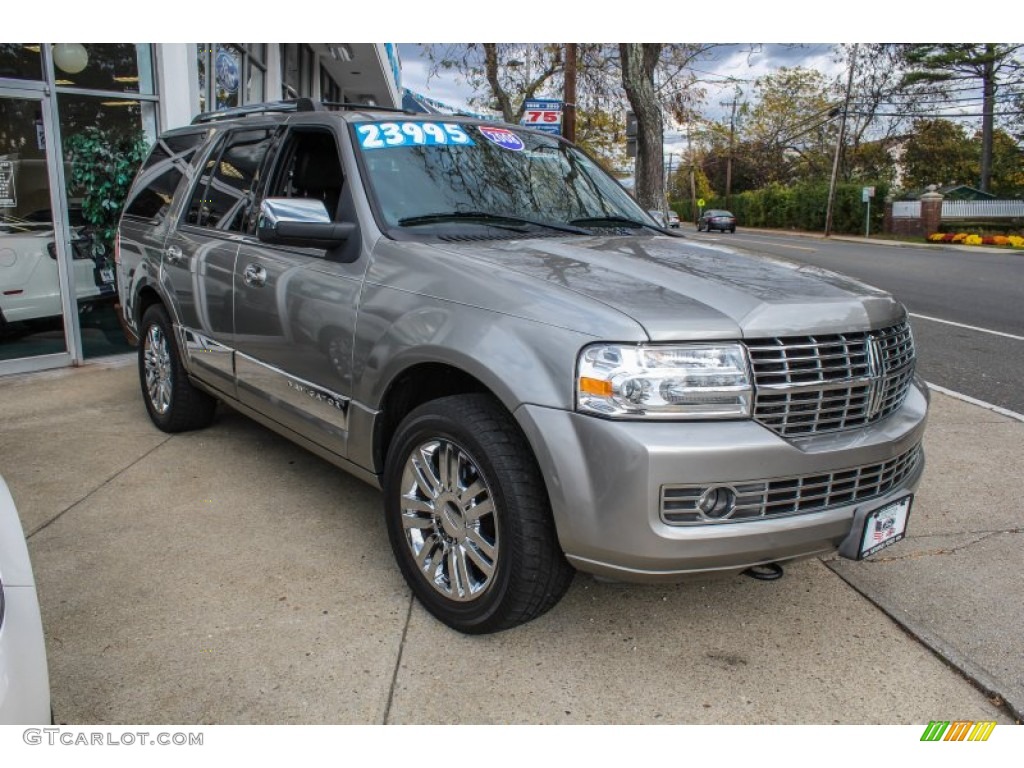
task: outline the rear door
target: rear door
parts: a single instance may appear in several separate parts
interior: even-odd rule
[[[137,314],[134,302],[142,285],[155,285],[159,279],[159,271],[168,234],[174,222],[172,207],[178,187],[193,178],[192,164],[196,153],[207,138],[208,129],[164,136],[158,140],[141,169],[127,198],[119,229],[119,243],[116,281],[125,316],[134,324]]]
[[[277,129],[274,125],[231,130],[221,137],[203,164],[178,228],[168,240],[164,252],[163,271],[165,283],[173,291],[180,339],[192,373],[232,397],[236,396],[233,352],[235,345],[234,316],[234,275],[237,252],[254,213],[253,205],[261,179],[264,161]]]

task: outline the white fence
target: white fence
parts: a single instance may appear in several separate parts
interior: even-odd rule
[[[973,201],[943,200],[941,215],[943,220],[951,219],[1006,218],[1024,217],[1024,200],[989,200]],[[921,201],[897,201],[893,203],[892,213],[893,219],[919,219],[921,215]]]
[[[1005,218],[1024,217],[1024,200],[992,200],[968,201],[944,200],[942,204],[942,219]],[[919,200],[916,205],[920,206]]]

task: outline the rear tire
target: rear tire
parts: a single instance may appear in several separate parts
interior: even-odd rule
[[[140,381],[146,408],[154,424],[164,432],[174,433],[203,428],[212,423],[216,405],[216,399],[192,385],[184,368],[171,322],[165,308],[159,304],[154,304],[145,311],[142,319],[138,358]]]
[[[473,394],[448,397],[429,402],[412,411],[399,426],[388,453],[383,481],[387,527],[393,553],[410,588],[424,607],[443,623],[466,634],[482,634],[507,629],[534,619],[553,607],[567,591],[574,574],[559,546],[545,486],[532,452],[512,417],[490,396]]]

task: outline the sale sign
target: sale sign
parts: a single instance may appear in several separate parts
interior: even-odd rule
[[[556,100],[526,100],[521,124],[525,127],[556,134],[561,134],[562,114],[563,102]]]

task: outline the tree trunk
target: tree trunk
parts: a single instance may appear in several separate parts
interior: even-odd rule
[[[663,119],[654,84],[654,74],[661,52],[662,44],[619,43],[623,86],[637,121],[637,152],[635,176],[635,197],[643,208],[662,210],[664,206],[663,139]]]
[[[505,122],[514,123],[518,120],[509,95],[501,86],[498,76],[498,64],[497,43],[482,43],[485,57],[485,76],[490,87],[496,103],[501,111]]]

